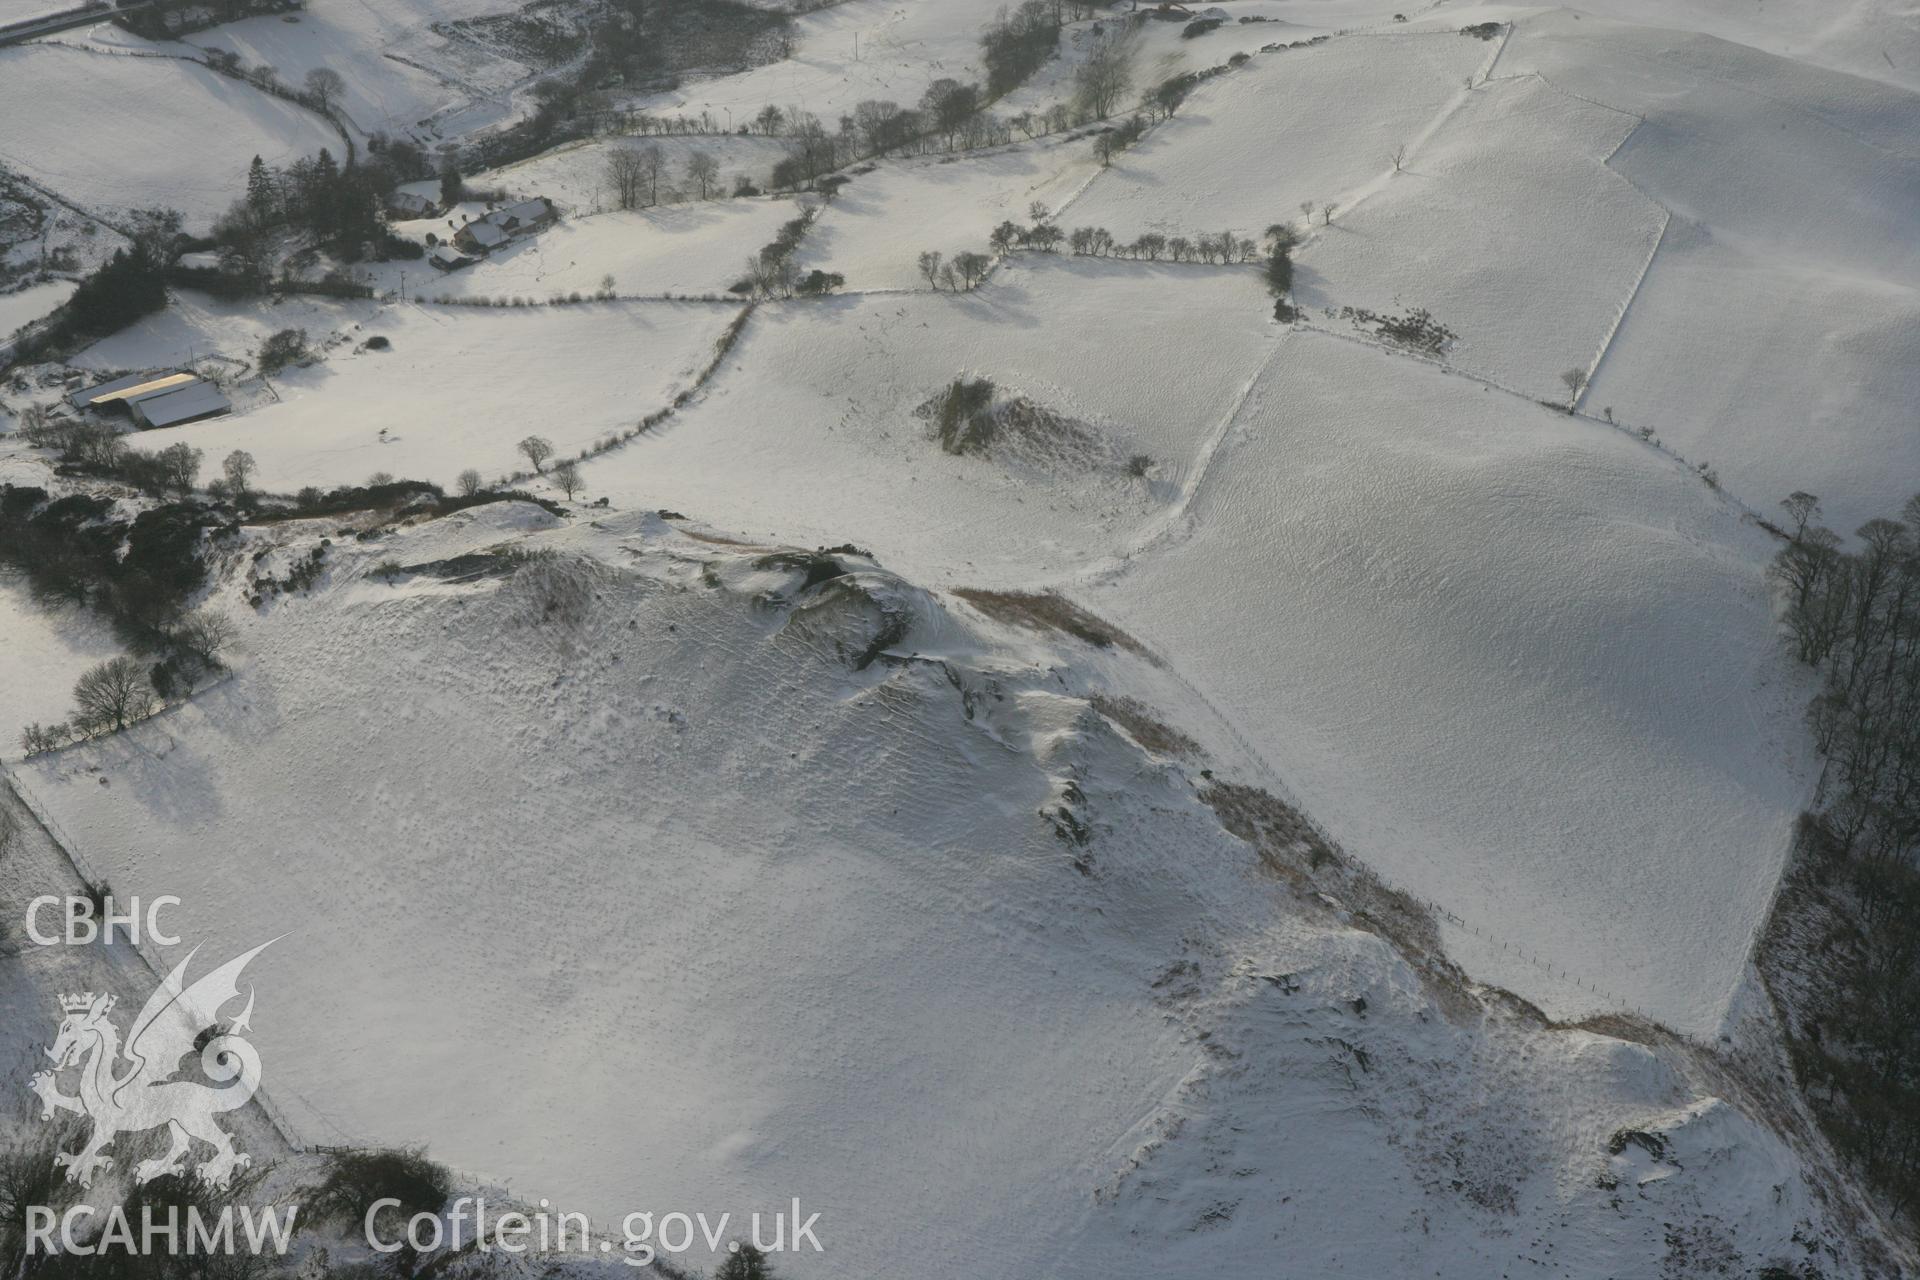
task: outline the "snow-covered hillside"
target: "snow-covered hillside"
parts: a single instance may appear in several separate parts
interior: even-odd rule
[[[780,1259],[783,1276],[1252,1276],[1883,1277],[1899,1254],[1799,1102],[1751,955],[1822,767],[1804,715],[1816,681],[1783,653],[1772,583],[1783,496],[1811,490],[1843,536],[1920,491],[1920,7],[1912,0],[1595,0],[1581,8],[1393,0],[1220,0],[1220,23],[1143,19],[1115,116],[1047,122],[1132,6],[1066,23],[1054,58],[988,110],[1026,127],[865,155],[859,104],[917,105],[936,79],[982,80],[981,34],[1001,0],[844,0],[728,62],[581,83],[512,56],[505,0],[311,1],[294,22],[259,17],[156,46],[106,25],[0,50],[0,163],[17,172],[12,309],[39,314],[115,244],[120,211],[174,204],[197,232],[239,195],[253,153],[276,165],[343,141],[324,116],[185,59],[205,50],[342,75],[347,132],[412,134],[466,175],[467,196],[390,229],[438,245],[503,195],[552,199],[559,214],[446,273],[379,241],[333,243],[288,216],[265,234],[274,290],[222,301],[190,288],[108,338],[9,372],[0,423],[32,421],[94,378],[187,366],[222,384],[233,413],[127,438],[200,450],[202,485],[245,450],[260,505],[223,507],[201,606],[235,620],[233,672],[131,730],[13,764],[26,791],[119,890],[185,898],[194,936],[237,950],[293,929],[259,964],[273,1102],[307,1142],[422,1143],[461,1171],[616,1222],[628,1210],[818,1208],[827,1256]],[[0,734],[65,715],[73,679],[121,644],[100,618],[43,612],[0,582]],[[0,482],[153,505],[150,481],[0,435]],[[524,493],[443,516],[313,504],[377,476],[454,485],[467,470]],[[813,112],[846,184],[758,195]],[[558,146],[487,169],[469,134],[526,115],[543,97]],[[1287,262],[1176,260],[1134,240],[1221,235],[1292,244]],[[620,211],[609,163],[656,147],[661,189]],[[1088,255],[992,232],[1106,229],[1118,246]],[[1134,134],[1109,132],[1173,76],[1186,95]],[[310,350],[274,370],[262,347],[293,328]],[[982,253],[973,287],[923,259]],[[36,984],[0,961],[0,993],[23,1008]],[[322,568],[284,596],[259,585],[299,563]],[[718,161],[716,189],[698,192],[694,152]]]
[[[171,207],[180,210],[195,229],[202,230],[237,197],[251,156],[259,154],[269,163],[284,164],[327,147],[341,149],[341,139],[319,115],[183,59],[118,55],[31,43],[0,51],[0,163],[92,211],[110,213],[131,208]],[[75,129],[75,120],[99,119],[100,128]]]
[[[1787,1147],[1677,1049],[1544,1026],[1524,1009],[1460,985],[1419,916],[1348,864],[1310,853],[1283,800],[1216,775],[1177,731],[1197,702],[1157,712],[1111,696],[1161,680],[1146,661],[998,624],[892,577],[861,556],[800,557],[675,532],[650,515],[564,528],[533,508],[504,504],[332,551],[319,588],[247,617],[237,678],[121,738],[33,763],[23,777],[125,890],[196,901],[195,932],[231,948],[292,929],[259,963],[258,1043],[277,1071],[277,1103],[318,1136],[426,1140],[442,1158],[611,1220],[637,1205],[803,1205],[821,1212],[826,1255],[783,1259],[793,1276],[957,1271],[1085,1276],[1261,1267],[1279,1230],[1296,1265],[1313,1273],[1479,1275],[1531,1261],[1578,1277],[1646,1273],[1699,1255],[1756,1267],[1815,1254],[1842,1271],[1856,1260]],[[273,557],[302,554],[324,530],[283,527]],[[369,573],[383,559],[411,565],[392,586]]]

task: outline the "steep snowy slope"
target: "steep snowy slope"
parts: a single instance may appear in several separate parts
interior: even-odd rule
[[[1139,659],[987,622],[850,556],[798,558],[676,534],[648,516],[525,536],[552,522],[529,508],[496,507],[333,550],[319,587],[245,618],[243,666],[233,682],[122,738],[33,763],[27,782],[127,891],[180,893],[212,946],[241,946],[292,929],[260,963],[256,1034],[284,1106],[328,1136],[430,1141],[437,1155],[611,1222],[633,1208],[765,1209],[799,1195],[828,1251],[780,1259],[787,1275],[969,1275],[1266,1274],[1279,1236],[1302,1273],[1484,1277],[1526,1261],[1596,1280],[1713,1258],[1749,1270],[1815,1253],[1828,1275],[1854,1275],[1858,1262],[1792,1152],[1686,1053],[1545,1026],[1517,1004],[1463,987],[1417,912],[1324,848],[1278,797],[1198,772],[1207,762],[1143,707],[1091,698],[1158,681]],[[283,527],[279,555],[304,554],[324,530]],[[542,553],[432,566],[506,542]],[[383,558],[419,566],[390,587],[367,574]]]
[[[1556,86],[1645,118],[1609,164],[1680,217],[1711,225],[1732,240],[1846,275],[1920,285],[1920,240],[1916,236],[1916,196],[1920,196],[1920,96],[1863,80],[1814,69],[1706,37],[1606,23],[1562,12],[1522,20],[1495,69],[1496,77],[1538,75]]]
[[[1301,332],[1282,346],[1226,432],[1178,525],[1077,595],[1177,661],[1334,833],[1388,877],[1496,936],[1492,945],[1450,936],[1468,967],[1570,1017],[1626,1003],[1689,1033],[1713,1034],[1726,1014],[1814,772],[1799,717],[1809,689],[1776,649],[1762,572],[1772,544],[1677,464],[1604,425],[1575,422],[1528,402],[1337,337]],[[1554,981],[1562,971],[1613,993],[1613,1000]]]

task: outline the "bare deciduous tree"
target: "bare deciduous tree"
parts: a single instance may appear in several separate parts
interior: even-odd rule
[[[546,438],[535,435],[531,435],[518,442],[517,450],[527,458],[537,473],[543,472],[544,462],[554,454],[554,446]]]
[[[919,271],[931,288],[938,290],[943,272],[943,255],[937,251],[928,251],[920,254],[918,260]]]
[[[456,485],[457,490],[461,496],[470,497],[477,495],[484,488],[484,483],[481,473],[476,469],[469,468],[461,472],[457,478]]]
[[[79,711],[77,721],[90,729],[120,731],[151,707],[153,695],[142,666],[130,657],[120,656],[102,663],[83,674],[75,685],[74,694]]]
[[[570,502],[583,486],[583,478],[578,462],[573,459],[565,459],[555,464],[550,476],[553,481],[563,492]]]
[[[665,168],[665,161],[659,146],[648,146],[638,153],[642,173],[648,186],[648,203],[656,206],[659,202],[659,183]]]
[[[1810,492],[1796,490],[1780,503],[1794,524],[1793,539],[1797,542],[1803,537],[1808,526],[1820,514],[1820,500]]]
[[[234,450],[223,461],[223,475],[229,492],[235,504],[244,504],[248,498],[250,482],[258,467],[252,455],[243,450]]]
[[[1094,118],[1106,118],[1134,85],[1134,66],[1139,40],[1137,30],[1126,22],[1117,22],[1091,42],[1086,58],[1074,75],[1076,105]]]
[[[950,266],[963,290],[970,291],[983,282],[992,265],[992,259],[986,255],[971,251],[955,254],[951,261]]]
[[[234,625],[223,615],[205,610],[199,610],[187,615],[173,628],[171,637],[175,643],[208,666],[216,668],[223,665],[220,655],[230,644],[234,636]]]
[[[1560,379],[1569,392],[1568,410],[1569,414],[1574,410],[1589,381],[1589,375],[1587,370],[1575,367],[1563,372]]]
[[[329,112],[346,88],[346,82],[338,72],[326,67],[317,67],[307,72],[304,81],[307,90],[317,101],[322,112]]]
[[[622,147],[614,150],[608,159],[606,169],[606,182],[611,189],[616,203],[621,210],[631,210],[640,203],[640,193],[646,180],[643,162],[639,153],[629,148]]]
[[[162,449],[156,456],[164,482],[183,497],[190,496],[196,484],[199,470],[204,455],[201,450],[193,448],[182,441]]]
[[[696,150],[690,153],[686,162],[686,181],[698,191],[698,198],[705,201],[718,181],[720,169],[718,161],[708,152]]]

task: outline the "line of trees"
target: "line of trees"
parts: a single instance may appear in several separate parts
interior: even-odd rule
[[[816,215],[815,209],[808,209],[798,217],[783,224],[775,239],[748,260],[746,275],[731,287],[731,292],[759,297],[824,296],[844,286],[843,275],[817,269],[802,275],[793,259]]]
[[[1139,42],[1137,21],[1123,18],[1096,31],[1074,76],[1073,100],[1039,112],[1023,112],[1003,120],[988,106],[1054,56],[1063,22],[1093,13],[1093,5],[1029,0],[1017,9],[994,20],[982,36],[983,61],[989,74],[985,86],[948,77],[930,83],[915,107],[888,100],[863,100],[832,129],[812,114],[767,106],[753,120],[762,134],[789,138],[789,155],[775,165],[771,185],[778,191],[813,186],[823,175],[849,164],[884,154],[967,151],[1010,143],[1018,134],[1029,140],[1086,125],[1114,114],[1134,86]]]
[[[1899,519],[1871,519],[1857,531],[1858,550],[1844,551],[1835,532],[1818,524],[1819,504],[1811,494],[1797,493],[1785,501],[1794,528],[1772,571],[1787,595],[1787,624],[1799,660],[1826,672],[1825,687],[1810,712],[1817,743],[1829,762],[1830,798],[1822,814],[1842,847],[1871,867],[1920,866],[1920,495],[1909,501]]]
[[[638,148],[621,147],[610,152],[605,171],[605,183],[619,209],[629,210],[661,203],[661,182],[669,176],[665,154],[657,144]],[[719,162],[709,151],[693,150],[685,157],[682,173],[686,191],[704,201],[722,191]],[[745,193],[736,187],[736,194],[753,194],[749,183]],[[676,194],[670,187],[667,193],[669,200]]]
[[[1819,500],[1799,491],[1785,501],[1788,541],[1771,566],[1795,657],[1822,673],[1822,689],[1809,707],[1809,722],[1826,763],[1813,812],[1803,817],[1795,864],[1769,936],[1794,957],[1790,984],[1774,984],[1790,1011],[1789,1045],[1804,1092],[1840,1150],[1854,1160],[1896,1213],[1912,1223],[1920,1213],[1920,495],[1907,502],[1898,519],[1877,517],[1859,528],[1853,550],[1819,522]]]

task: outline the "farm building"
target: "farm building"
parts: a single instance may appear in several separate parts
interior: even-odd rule
[[[434,216],[438,211],[438,206],[428,197],[413,192],[396,191],[387,198],[386,207],[389,216],[404,220],[416,220]]]
[[[195,380],[196,375],[175,370],[126,375],[70,394],[67,399],[74,409],[101,408],[125,403],[128,399],[172,390]]]
[[[70,394],[67,401],[76,409],[125,410],[143,429],[176,425],[230,412],[231,404],[217,386],[193,373],[175,369],[126,375]]]
[[[454,246],[470,253],[487,253],[515,238],[530,234],[552,224],[559,215],[552,202],[540,196],[495,210],[461,227],[453,237]]]
[[[510,235],[504,228],[492,221],[490,214],[488,218],[475,221],[460,228],[453,238],[453,244],[468,253],[484,254],[508,242]]]
[[[220,388],[209,382],[197,379],[179,387],[129,402],[129,410],[137,424],[148,429],[179,425],[225,414],[231,411],[231,404]]]
[[[470,265],[477,261],[476,257],[462,252],[451,244],[440,244],[430,251],[427,256],[430,264],[441,271],[452,271]]]

